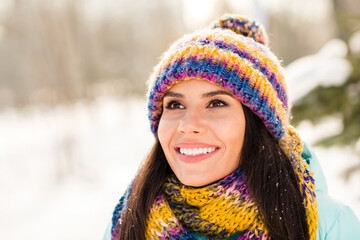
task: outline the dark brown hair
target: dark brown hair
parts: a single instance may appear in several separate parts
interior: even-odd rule
[[[247,177],[247,186],[263,217],[265,225],[272,239],[280,240],[284,239],[295,240],[305,240],[309,239],[308,228],[303,200],[300,192],[297,178],[289,159],[281,149],[277,142],[267,130],[259,118],[250,110],[243,105],[246,121],[245,136],[241,154],[241,163]],[[172,173],[157,137],[155,143],[134,181],[132,191],[130,195],[127,207],[130,211],[124,211],[119,231],[119,240],[140,239],[144,239],[146,223],[146,218],[150,208],[168,176]]]

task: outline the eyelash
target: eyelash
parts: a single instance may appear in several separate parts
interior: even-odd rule
[[[184,107],[183,108],[175,107],[171,106],[174,104],[180,105],[182,104],[177,101],[173,100],[168,103],[167,103],[165,108],[170,110],[179,109],[183,109]],[[225,102],[221,100],[217,99],[214,99],[210,101],[208,105],[209,106],[215,103],[219,103],[222,105],[220,106],[216,106],[219,107],[224,107],[229,105]],[[209,107],[212,108],[217,108],[215,107]]]
[[[171,101],[167,104],[165,108],[168,109],[172,110],[176,109],[180,109],[179,108],[175,108],[171,106],[174,104],[182,105],[178,102],[173,100],[174,101]]]
[[[223,101],[218,99],[213,99],[215,100],[211,100],[209,104],[210,105],[215,103],[219,103],[223,105],[217,107],[224,107],[229,105],[227,103]]]

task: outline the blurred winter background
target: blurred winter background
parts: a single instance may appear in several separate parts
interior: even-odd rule
[[[153,143],[153,137],[150,133],[146,114],[145,85],[147,78],[162,52],[179,37],[207,25],[210,21],[226,12],[248,15],[264,23],[269,33],[272,50],[283,60],[293,103],[293,123],[297,125],[303,139],[312,144],[324,170],[331,195],[352,207],[360,218],[360,3],[356,0],[190,0],[184,1],[164,0],[0,0],[0,239],[67,239],[71,240],[90,239],[101,239],[107,225],[110,221],[113,208]]]

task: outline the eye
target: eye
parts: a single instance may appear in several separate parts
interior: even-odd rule
[[[221,107],[227,106],[227,105],[224,101],[218,100],[212,100],[209,105],[208,107],[212,108]]]
[[[169,101],[171,102],[167,103],[165,108],[170,109],[184,109],[185,107],[183,105],[176,101]]]

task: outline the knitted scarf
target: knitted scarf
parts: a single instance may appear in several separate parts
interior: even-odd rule
[[[228,238],[238,233],[236,239],[241,240],[261,240],[270,239],[268,232],[264,225],[261,215],[255,203],[251,198],[246,183],[246,178],[243,169],[240,168],[216,183],[203,187],[196,188],[183,185],[174,175],[170,176],[165,183],[162,191],[156,198],[154,203],[147,218],[146,225],[145,239],[181,239],[185,240],[197,239],[194,235],[194,233],[205,236],[209,239],[221,239]],[[121,223],[121,216],[125,206],[129,193],[127,193],[120,201],[114,212],[113,221],[112,240],[118,239],[118,230]],[[317,213],[315,204],[312,209],[306,209],[307,221],[309,223],[310,239],[315,239],[316,223],[312,221]],[[304,193],[305,198],[312,198],[313,196]],[[304,199],[305,202],[310,199]]]

